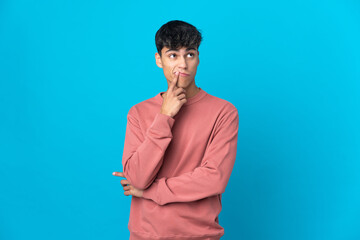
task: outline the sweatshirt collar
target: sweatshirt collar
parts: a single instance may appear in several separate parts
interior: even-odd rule
[[[199,101],[200,100],[205,96],[208,94],[205,91],[199,87],[199,91],[200,90],[197,94],[192,97],[187,99],[187,102],[183,104],[183,106],[187,106]],[[163,101],[163,97],[160,95],[162,94],[166,92],[167,91],[164,91],[159,93],[155,96],[155,100],[159,103],[162,104]]]

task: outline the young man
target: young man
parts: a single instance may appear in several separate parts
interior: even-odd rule
[[[232,171],[236,156],[239,117],[238,112],[234,105],[227,101],[209,94],[195,84],[195,77],[199,61],[199,48],[202,38],[201,34],[194,26],[182,21],[170,21],[162,26],[157,32],[155,38],[157,50],[155,57],[157,66],[162,68],[169,87],[166,92],[160,92],[155,96],[131,107],[127,116],[127,124],[123,155],[123,172],[114,172],[113,175],[127,178],[120,181],[127,196],[132,195],[130,214],[128,226],[131,240],[146,239],[208,239],[215,240],[224,235],[224,229],[219,224],[218,216],[221,210],[221,196],[224,192]]]

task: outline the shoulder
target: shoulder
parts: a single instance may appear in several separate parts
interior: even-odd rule
[[[228,129],[237,129],[238,127],[239,121],[239,117],[238,110],[234,104],[228,100],[226,100],[226,99],[209,94],[207,94],[207,96],[206,101],[203,102],[207,104],[209,111],[209,115],[211,115],[212,117],[209,116],[209,119],[213,119],[213,123],[216,130],[215,131],[226,128],[231,127]]]
[[[145,114],[151,112],[149,111],[154,111],[154,109],[158,108],[161,106],[159,102],[158,101],[157,97],[151,97],[135,104],[129,108],[128,113],[128,117],[129,115],[136,118],[142,113]]]
[[[206,102],[211,105],[213,109],[219,113],[220,115],[227,114],[233,112],[238,113],[238,111],[235,105],[229,101],[225,99],[207,93],[207,97]]]

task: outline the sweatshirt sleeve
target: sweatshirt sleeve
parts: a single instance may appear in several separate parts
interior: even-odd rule
[[[191,171],[175,177],[156,179],[149,188],[145,189],[143,193],[143,198],[150,199],[160,205],[164,205],[168,203],[177,202],[187,202],[199,200],[208,197],[224,193],[234,165],[236,157],[237,145],[238,127],[239,119],[237,109],[234,109],[223,116],[218,124],[211,142],[206,150],[200,166]]]
[[[156,114],[152,123],[146,131],[145,136],[142,132],[140,126],[133,109],[130,110],[127,116],[127,123],[124,146],[122,161],[123,167],[123,172],[126,178],[130,183],[130,184],[139,189],[145,189],[149,187],[154,180],[163,162],[163,157],[166,150],[173,137],[171,129],[175,121],[175,119],[167,115],[160,113]]]

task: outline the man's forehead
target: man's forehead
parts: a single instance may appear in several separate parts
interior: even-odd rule
[[[171,51],[179,52],[180,51],[186,51],[197,50],[196,47],[184,47],[174,48],[170,48],[165,46],[164,48],[163,46],[163,50],[165,53]]]

